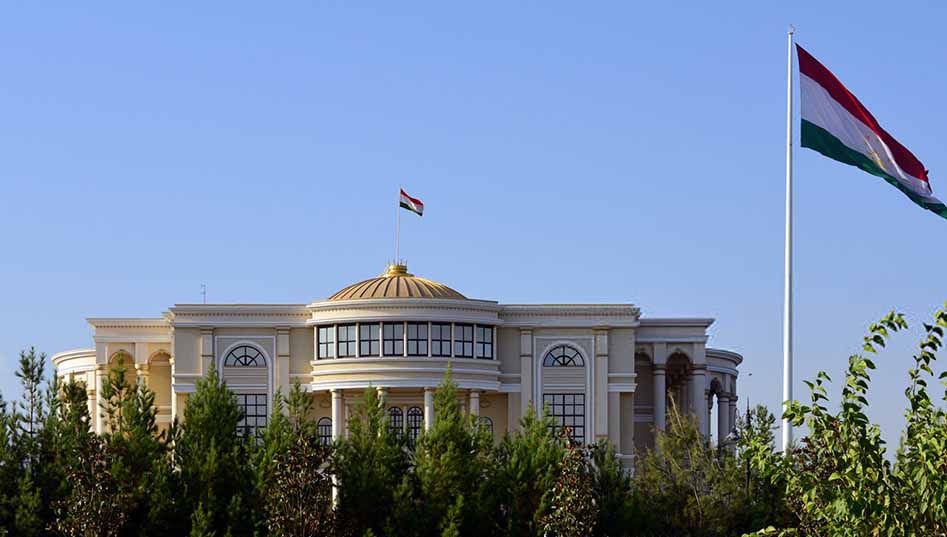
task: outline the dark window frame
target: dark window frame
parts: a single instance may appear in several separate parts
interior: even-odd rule
[[[357,356],[358,333],[357,326],[355,323],[337,325],[336,330],[336,356],[339,358],[348,358]],[[343,329],[345,331],[346,339],[343,339]],[[343,353],[343,345],[345,350]]]
[[[585,367],[585,361],[580,351],[576,348],[569,345],[557,345],[548,351],[544,357],[543,362],[543,367]]]
[[[241,411],[241,418],[237,424],[237,432],[241,435],[245,434],[251,438],[256,438],[260,436],[268,423],[268,394],[264,393],[239,393],[234,394],[236,405]]]
[[[476,343],[476,352],[475,357],[479,359],[494,359],[494,355],[493,326],[476,325],[475,329]],[[483,336],[489,337],[489,341],[486,341]]]
[[[451,323],[431,323],[429,331],[430,337],[430,344],[431,356],[438,357],[448,357],[452,356],[453,346],[452,336],[453,332]],[[439,337],[435,338],[435,327],[436,330]],[[445,340],[444,331],[446,329],[446,338]],[[440,351],[435,351],[435,349],[440,349]],[[446,353],[444,350],[446,345]]]
[[[556,434],[564,427],[570,427],[569,437],[571,441],[580,444],[585,443],[586,421],[586,400],[585,393],[543,393],[543,404],[556,424],[550,426],[552,431]]]
[[[239,345],[228,352],[222,364],[226,367],[246,367],[263,368],[267,367],[266,359],[263,353],[257,348],[251,345]]]
[[[406,414],[406,431],[408,444],[412,447],[414,447],[423,428],[424,418],[423,411],[419,406],[414,406],[409,408]]]
[[[324,325],[318,327],[317,332],[317,357],[320,359],[329,359],[335,357],[335,325]]]
[[[382,323],[382,340],[383,344],[382,349],[383,356],[395,357],[404,356],[404,349],[405,323],[403,322],[386,322]],[[391,336],[388,335],[388,328],[391,327]],[[400,335],[398,332],[400,326]]]
[[[328,417],[321,417],[317,423],[317,433],[320,444],[327,446],[332,444],[332,419]]]
[[[380,350],[380,332],[381,328],[379,323],[360,323],[358,328],[359,352],[359,357],[377,357],[381,355]],[[366,328],[368,331],[368,337],[363,336]],[[374,335],[372,335],[372,328],[374,328]]]
[[[425,322],[407,322],[406,327],[406,352],[407,356],[429,356],[429,338],[430,334],[429,323]],[[416,329],[419,334],[422,328],[424,332],[423,337],[417,334],[412,338],[412,328]],[[412,353],[412,345],[416,349]]]
[[[405,419],[404,412],[401,407],[393,406],[388,408],[387,413],[387,429],[389,434],[399,439],[403,438],[404,434],[404,429]]]
[[[473,358],[474,354],[474,325],[470,324],[455,323],[453,332],[454,348],[453,356],[463,358]],[[468,333],[469,329],[469,339],[467,339]]]

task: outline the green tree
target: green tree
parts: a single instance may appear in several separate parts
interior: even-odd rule
[[[228,532],[235,536],[250,535],[256,527],[258,513],[253,511],[254,476],[245,439],[236,431],[242,414],[232,393],[220,378],[213,364],[206,375],[197,381],[194,393],[189,397],[181,432],[175,444],[174,461],[179,469],[184,503],[196,510],[188,516],[193,526],[197,521],[202,525],[191,528],[203,531],[210,528],[222,535]]]
[[[59,504],[53,526],[59,534],[69,537],[116,537],[120,535],[128,519],[127,504],[129,497],[124,488],[111,471],[113,463],[103,440],[95,436],[87,436],[78,447],[78,465],[69,471],[68,478],[72,484],[70,495]]]
[[[338,482],[338,513],[340,525],[348,534],[359,535],[368,530],[381,534],[394,506],[396,491],[406,473],[408,462],[403,443],[388,431],[384,406],[375,388],[365,389],[362,403],[348,422],[348,435],[337,442],[332,453],[332,471]]]
[[[103,383],[103,395],[102,410],[109,426],[103,437],[111,465],[110,472],[127,498],[128,522],[124,534],[147,534],[151,531],[167,531],[169,525],[156,526],[148,520],[152,502],[163,503],[165,499],[155,495],[163,490],[156,486],[158,480],[167,478],[158,474],[166,473],[164,466],[170,464],[167,454],[168,448],[165,435],[158,432],[155,393],[142,383],[131,384],[127,380],[124,359],[121,355]]]
[[[744,489],[741,474],[733,458],[709,446],[692,418],[681,415],[672,402],[668,415],[668,427],[666,431],[656,430],[656,447],[639,456],[634,483],[636,511],[645,516],[638,524],[644,534],[658,534],[665,532],[675,535],[731,535],[742,532],[738,524],[744,505]]]
[[[590,474],[584,451],[576,446],[570,446],[567,450],[550,496],[550,508],[541,521],[543,535],[559,537],[590,537],[594,532],[599,516],[599,507],[594,493],[593,480]]]
[[[264,486],[264,506],[269,534],[275,537],[314,536],[332,535],[334,521],[332,516],[331,501],[332,484],[327,469],[329,447],[321,445],[317,435],[296,432],[289,446],[277,454]]]
[[[541,531],[540,519],[548,511],[551,492],[566,452],[566,444],[562,436],[555,434],[555,422],[547,413],[539,417],[531,404],[521,419],[519,429],[502,440],[496,450],[494,477],[490,488],[493,492],[492,514],[503,533],[509,535],[539,535]]]
[[[616,536],[625,535],[634,524],[636,516],[632,499],[632,479],[623,466],[612,443],[602,440],[588,447],[588,456],[590,463],[590,473],[594,495],[598,509],[598,519],[595,525],[595,534],[605,536]]]
[[[434,393],[434,423],[432,428],[421,435],[416,447],[414,460],[419,502],[419,525],[422,532],[431,535],[438,535],[450,526],[459,527],[462,535],[476,534],[486,518],[483,508],[489,503],[483,499],[490,495],[487,485],[491,480],[487,474],[491,467],[493,442],[489,434],[476,425],[473,418],[462,414],[458,401],[457,387],[449,369],[444,380]]]

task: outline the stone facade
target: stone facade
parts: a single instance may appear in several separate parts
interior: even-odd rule
[[[60,378],[85,381],[95,430],[102,431],[106,425],[98,410],[103,379],[121,356],[128,369],[126,374],[155,390],[159,424],[168,425],[174,416],[181,418],[196,381],[214,364],[246,411],[245,425],[252,430],[265,425],[274,394],[299,383],[313,395],[316,416],[326,440],[345,434],[345,423],[367,386],[379,389],[388,409],[391,429],[412,438],[433,422],[433,389],[441,382],[449,366],[460,389],[464,411],[477,416],[498,437],[515,429],[527,408],[545,405],[561,424],[569,426],[576,441],[610,440],[630,467],[635,450],[654,445],[654,428],[664,428],[669,403],[695,416],[704,434],[710,436],[712,420],[724,437],[735,424],[737,398],[736,385],[740,354],[706,347],[711,319],[665,319],[641,317],[638,307],[628,304],[557,304],[509,305],[487,300],[472,300],[441,284],[409,275],[404,266],[392,266],[380,277],[355,284],[320,302],[289,305],[176,304],[158,318],[90,318],[95,348],[63,352],[52,357]]]

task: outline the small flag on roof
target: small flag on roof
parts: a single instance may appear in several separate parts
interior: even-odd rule
[[[421,216],[423,215],[424,205],[421,200],[410,196],[402,189],[400,191],[400,207],[404,208]]]

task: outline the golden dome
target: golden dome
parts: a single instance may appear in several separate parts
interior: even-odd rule
[[[465,296],[453,289],[440,283],[413,275],[407,272],[407,266],[402,264],[389,264],[382,275],[353,284],[337,292],[327,300],[332,301],[363,299],[398,298],[422,298],[467,300]]]

